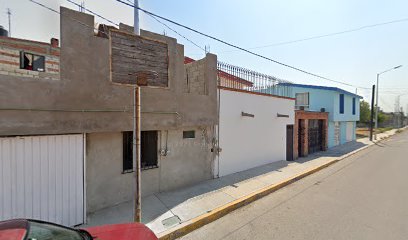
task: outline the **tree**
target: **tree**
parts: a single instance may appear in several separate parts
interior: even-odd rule
[[[388,120],[389,118],[389,116],[385,114],[381,111],[380,113],[379,111],[378,118],[378,123],[382,123]]]
[[[371,112],[369,103],[363,100],[363,101],[360,102],[360,122],[363,123],[367,123],[367,125],[370,121]]]

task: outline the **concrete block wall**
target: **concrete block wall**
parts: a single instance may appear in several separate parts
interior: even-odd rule
[[[45,43],[40,43],[32,41],[12,38],[0,37],[0,75],[6,75],[20,77],[38,78],[50,80],[60,80],[59,57],[59,50],[56,49],[50,50],[51,46]],[[37,55],[44,56],[45,58],[45,70],[46,71],[42,72],[20,69],[20,51]]]
[[[193,62],[184,65],[185,69],[186,75],[185,73],[184,91],[187,93],[193,93],[201,95],[206,95],[208,94],[206,77],[205,76],[205,60],[200,60]]]
[[[77,19],[89,26],[94,26],[94,16],[61,7],[61,48],[53,48],[48,44],[22,40],[24,46],[20,46],[9,39],[0,38],[0,46],[19,49],[24,47],[27,51],[53,57],[47,62],[50,69],[60,64],[60,81],[39,81],[33,78],[4,75],[0,84],[0,109],[2,117],[0,119],[0,135],[62,134],[67,133],[111,132],[130,131],[132,127],[132,113],[123,111],[132,105],[132,89],[128,86],[113,84],[111,80],[110,49],[109,39],[96,36],[94,30],[80,24],[72,19]],[[217,105],[217,56],[208,53],[199,68],[205,71],[204,75],[208,84],[206,95],[184,93],[183,86],[185,78],[184,59],[184,46],[177,43],[177,39],[146,31],[141,30],[141,37],[163,42],[168,45],[169,87],[141,87],[142,130],[152,130],[175,129],[186,127],[203,126],[213,126],[218,122]],[[49,72],[39,74],[49,77]],[[48,111],[34,111],[39,109],[45,109]],[[59,61],[55,60],[59,55],[61,50]],[[10,108],[14,110],[1,110]]]

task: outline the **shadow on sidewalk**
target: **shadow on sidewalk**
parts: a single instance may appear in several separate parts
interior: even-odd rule
[[[368,145],[368,144],[365,143],[360,141],[351,141],[353,142],[349,142],[342,145],[336,146],[325,151],[317,152],[309,155],[309,156],[300,158],[295,162],[303,163],[321,157],[340,157],[344,155],[354,151]]]
[[[167,209],[171,209],[193,198],[197,199],[205,195],[211,194],[211,192],[215,192],[225,187],[238,187],[235,185],[261,176],[268,173],[275,172],[280,172],[291,163],[290,161],[279,161],[240,172],[232,174],[215,179],[208,180],[192,186],[172,191],[159,193],[154,195]],[[354,141],[338,146],[334,147],[326,151],[311,154],[307,157],[300,158],[293,162],[296,163],[303,163],[323,157],[339,157],[363,147],[367,145],[367,144],[360,142]],[[156,214],[152,214],[149,218],[144,218],[144,222],[149,222],[166,212],[156,212]],[[146,197],[147,200],[150,197]]]
[[[294,161],[280,161],[261,166],[215,179],[208,180],[191,186],[175,190],[155,194],[148,196],[142,198],[142,221],[145,223],[160,222],[160,226],[163,219],[170,219],[173,217],[183,220],[188,216],[201,211],[205,213],[209,209],[213,208],[226,202],[235,200],[234,196],[230,196],[224,192],[224,188],[235,189],[248,193],[270,185],[270,183],[260,181],[259,179],[267,175],[279,172],[279,175],[287,176],[289,167],[293,165],[309,162],[324,157],[338,157],[351,152],[368,145],[368,143],[358,140],[335,147],[323,152],[318,152]],[[97,225],[126,222],[132,221],[133,201],[124,203],[102,210],[90,215],[88,225]],[[199,202],[204,205],[196,205]]]

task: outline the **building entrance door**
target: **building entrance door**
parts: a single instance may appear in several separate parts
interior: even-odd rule
[[[287,125],[286,134],[286,160],[289,161],[293,161],[293,147],[294,130],[294,126],[292,125]]]

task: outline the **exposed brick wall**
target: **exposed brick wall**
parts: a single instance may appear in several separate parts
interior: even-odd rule
[[[48,44],[31,41],[12,38],[6,38],[0,37],[0,74],[4,75],[8,75],[21,77],[25,77],[38,78],[50,80],[60,80],[59,48],[53,48]],[[45,70],[46,71],[42,72],[20,69],[20,51],[22,51],[33,54],[43,56],[45,57]]]
[[[326,151],[328,144],[328,112],[313,112],[298,110],[296,110],[295,113],[294,139],[294,159],[299,159],[299,147],[301,150],[301,156],[307,156],[309,153],[308,145],[309,147],[308,137],[309,139],[308,132],[308,126],[309,120],[316,119],[325,121],[324,122],[325,142],[323,143],[323,147]],[[299,135],[299,128],[303,129]],[[299,146],[299,141],[300,143],[303,146]]]
[[[200,95],[207,95],[208,93],[207,88],[207,84],[205,74],[205,63],[206,65],[205,59],[201,60],[200,60],[186,64],[185,65],[185,71],[184,92],[189,93],[194,93]]]

